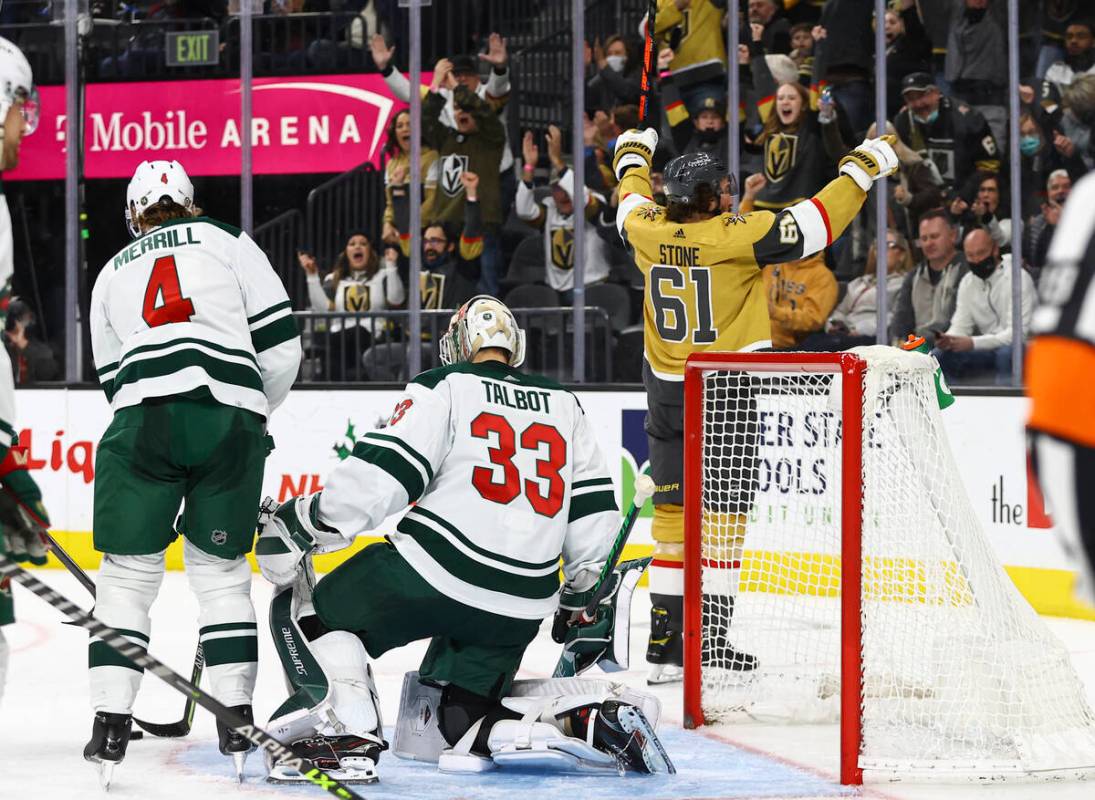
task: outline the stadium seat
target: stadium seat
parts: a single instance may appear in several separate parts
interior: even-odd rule
[[[512,287],[535,283],[542,283],[545,275],[544,244],[541,234],[536,234],[523,239],[517,246],[510,260],[508,268],[501,281],[503,290]]]
[[[611,327],[614,332],[622,331],[631,322],[631,304],[628,290],[621,285],[609,283],[600,283],[587,286],[585,290],[585,302],[587,307],[599,307],[605,309],[608,314]]]

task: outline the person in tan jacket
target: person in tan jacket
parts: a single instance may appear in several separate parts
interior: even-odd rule
[[[823,329],[825,322],[836,305],[838,296],[838,285],[832,272],[826,265],[823,251],[806,258],[781,264],[766,265],[762,270],[768,298],[772,344],[775,349],[796,349],[808,335]]]

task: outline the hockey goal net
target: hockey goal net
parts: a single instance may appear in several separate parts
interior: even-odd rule
[[[930,357],[886,347],[868,347],[845,353],[702,353],[689,358],[685,384],[685,724],[690,727],[714,721],[840,722],[841,781],[859,784],[866,769],[885,777],[997,780],[1003,777],[1089,773],[1095,765],[1095,720],[1068,653],[1016,589],[999,562],[967,498],[943,429]]]

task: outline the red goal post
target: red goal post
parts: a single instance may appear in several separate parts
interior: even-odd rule
[[[684,610],[684,727],[693,728],[705,724],[701,701],[701,583],[703,556],[701,547],[703,442],[703,377],[708,371],[745,370],[752,372],[789,372],[839,374],[842,380],[841,413],[843,425],[841,479],[841,587],[859,586],[861,578],[862,432],[864,361],[849,353],[798,353],[706,352],[692,354],[687,360],[684,387],[684,485],[685,505]],[[841,783],[862,784],[862,771],[857,764],[861,741],[860,708],[861,663],[860,658],[860,591],[841,591]]]

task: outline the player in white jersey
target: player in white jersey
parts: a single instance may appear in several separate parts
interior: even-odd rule
[[[140,163],[127,190],[126,220],[135,239],[103,266],[92,291],[90,317],[95,366],[114,415],[97,449],[93,526],[95,548],[103,553],[96,602],[96,616],[145,647],[150,637],[149,609],[163,580],[165,548],[181,533],[189,581],[199,603],[199,633],[212,695],[248,717],[257,668],[257,625],[250,594],[251,570],[243,555],[251,550],[267,445],[266,424],[271,412],[284,400],[297,373],[301,356],[300,339],[285,289],[264,253],[245,232],[205,217],[195,208],[192,184],[178,161],[153,161]],[[91,701],[97,715],[84,758],[100,763],[104,779],[125,754],[141,671],[95,638],[89,646]],[[221,752],[235,755],[238,770],[250,745],[243,737],[218,724]]]
[[[520,372],[526,341],[511,312],[498,300],[481,294],[460,307],[440,345],[444,366],[418,375],[406,388],[385,428],[365,435],[317,493],[292,500],[265,518],[255,552],[265,577],[284,588],[275,595],[271,614],[288,680],[297,691],[273,716],[270,729],[347,780],[376,780],[376,761],[385,745],[368,660],[414,640],[432,639],[411,691],[422,692],[421,684],[440,688],[436,713],[420,720],[437,735],[433,756],[446,771],[479,771],[515,761],[555,767],[657,770],[667,765],[648,717],[657,715],[657,701],[647,695],[622,698],[606,682],[560,679],[513,691],[515,673],[542,620],[560,607],[558,569],[562,557],[566,596],[592,589],[621,523],[610,477],[592,428],[575,396],[550,379]],[[339,549],[413,503],[386,541],[366,548],[317,583],[310,598],[309,555]],[[274,764],[272,779],[300,778]]]
[[[41,493],[26,468],[25,455],[20,460],[16,427],[14,380],[9,356],[5,348],[0,347],[0,482],[0,547],[17,559],[45,564],[45,546],[42,538],[43,526],[48,526],[48,518],[41,503]],[[0,172],[13,169],[18,165],[21,142],[24,136],[34,132],[38,121],[38,98],[30,66],[22,52],[7,39],[0,38]],[[6,316],[10,299],[14,264],[12,225],[6,197],[0,186],[0,326]],[[9,581],[0,581],[0,626],[8,625],[15,620]],[[0,627],[0,696],[5,685],[8,648]]]

